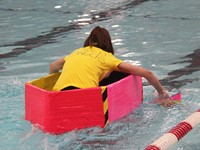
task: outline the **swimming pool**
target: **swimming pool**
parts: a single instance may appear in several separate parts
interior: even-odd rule
[[[7,150],[19,149],[30,150],[34,149],[41,150],[71,149],[76,150],[110,150],[114,149],[133,150],[142,150],[178,123],[195,111],[200,108],[199,98],[200,84],[199,80],[200,66],[200,47],[199,43],[200,37],[200,9],[199,11],[200,1],[194,0],[147,0],[133,1],[123,0],[107,1],[83,0],[69,1],[63,0],[55,1],[51,0],[47,1],[37,0],[33,1],[29,0],[1,0],[0,3],[0,101],[0,150]],[[78,47],[82,46],[85,38],[91,30],[96,24],[106,28],[110,31],[117,57],[132,63],[136,63],[153,71],[168,89],[177,89],[182,91],[183,99],[182,103],[170,108],[166,108],[150,103],[155,90],[144,81],[144,104],[139,108],[124,118],[111,124],[103,129],[97,127],[74,131],[57,136],[45,133],[32,126],[28,122],[24,120],[24,83],[31,80],[42,76],[48,74],[48,67],[49,63],[59,57],[69,53]],[[200,127],[198,126],[171,148],[173,150],[198,150],[200,146]]]

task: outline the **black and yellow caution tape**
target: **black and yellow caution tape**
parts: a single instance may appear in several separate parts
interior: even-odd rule
[[[108,112],[108,101],[107,88],[106,86],[102,86],[102,97],[104,110],[105,122],[105,126],[109,123]]]

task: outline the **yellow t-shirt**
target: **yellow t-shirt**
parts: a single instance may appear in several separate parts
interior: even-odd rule
[[[100,81],[110,72],[114,71],[120,71],[118,70],[118,66],[122,61],[118,59],[110,53],[103,51],[103,50],[93,46],[87,46],[89,47],[84,47],[76,50],[69,55],[65,57],[65,62],[60,76],[53,89],[53,90],[58,91],[59,91],[66,87],[70,86],[74,86],[78,88],[83,88],[96,87],[98,86]]]

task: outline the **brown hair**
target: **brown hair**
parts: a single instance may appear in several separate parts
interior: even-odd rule
[[[111,38],[109,32],[104,28],[102,28],[98,26],[94,28],[87,39],[86,40],[84,44],[84,47],[89,46],[94,46],[99,48],[107,52],[114,54],[114,50],[111,42]]]

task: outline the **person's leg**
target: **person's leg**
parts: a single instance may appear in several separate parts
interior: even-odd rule
[[[79,89],[79,88],[73,86],[69,86],[64,88],[60,91],[70,90]]]

